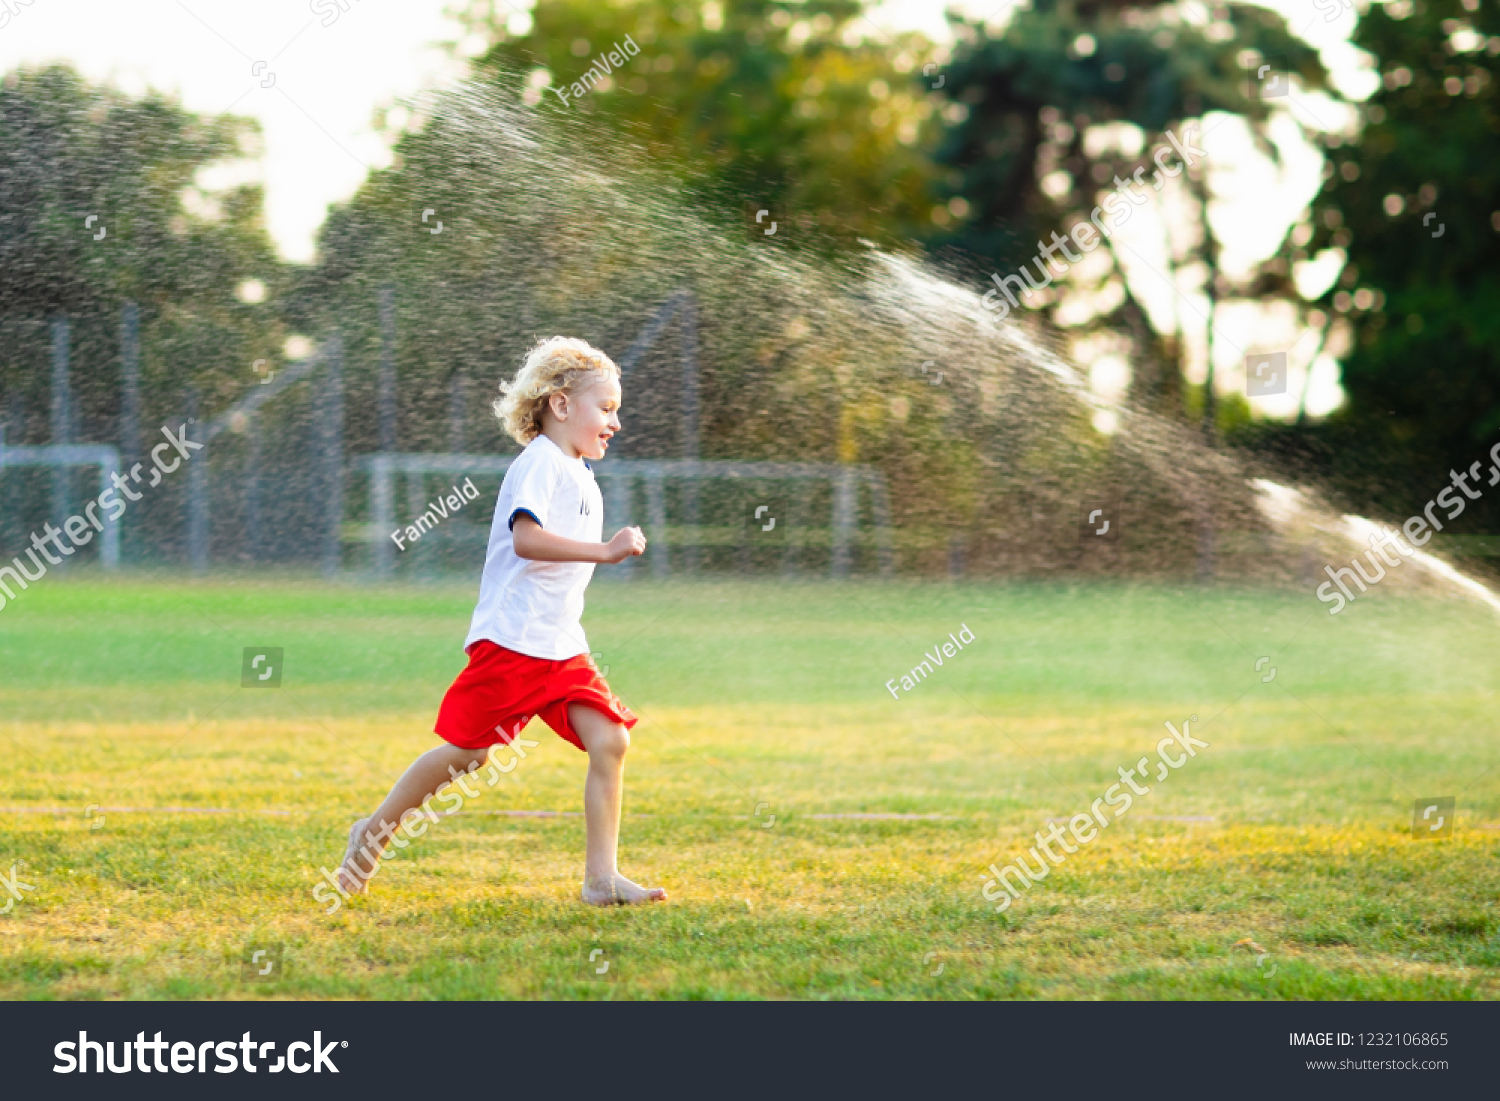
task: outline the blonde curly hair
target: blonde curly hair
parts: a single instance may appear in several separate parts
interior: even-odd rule
[[[493,403],[493,410],[507,433],[524,447],[542,432],[542,415],[553,393],[561,392],[570,394],[587,385],[606,377],[620,378],[620,369],[606,354],[580,339],[555,336],[539,342],[530,350],[514,380],[500,383],[501,397]]]

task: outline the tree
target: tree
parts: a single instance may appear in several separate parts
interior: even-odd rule
[[[729,0],[690,6],[671,0],[602,4],[594,0],[539,0],[525,34],[511,34],[486,4],[465,16],[469,29],[494,43],[476,62],[476,71],[503,82],[526,72],[526,99],[540,110],[581,113],[614,129],[625,142],[638,143],[662,163],[689,167],[686,176],[701,197],[735,206],[751,200],[790,212],[795,226],[846,240],[858,235],[884,243],[908,243],[927,226],[931,169],[921,146],[932,104],[907,90],[906,76],[928,48],[919,35],[902,35],[891,44],[860,39],[859,0]],[[639,49],[622,67],[594,61],[628,38]],[[590,68],[613,70],[597,80],[585,75]]]
[[[1489,482],[1487,455],[1500,432],[1500,110],[1491,68],[1500,49],[1500,12],[1475,0],[1399,0],[1372,6],[1360,22],[1354,42],[1378,58],[1383,84],[1364,109],[1366,125],[1361,143],[1340,153],[1316,209],[1312,246],[1346,250],[1348,262],[1329,307],[1352,322],[1356,340],[1342,372],[1349,403],[1325,433],[1334,447],[1333,471],[1360,497],[1402,517],[1418,511],[1458,472],[1484,457],[1483,482]],[[1500,493],[1487,487],[1484,498],[1471,504],[1471,530],[1500,531]]]
[[[1305,88],[1324,88],[1325,75],[1313,49],[1292,38],[1279,17],[1257,6],[1233,4],[1218,8],[1207,23],[1193,24],[1178,4],[1135,5],[1124,0],[1037,0],[994,36],[985,25],[950,16],[960,45],[944,71],[944,93],[960,109],[935,157],[949,167],[948,186],[967,215],[950,230],[933,235],[933,247],[955,246],[1013,271],[1032,257],[1034,242],[1087,218],[1098,190],[1144,171],[1147,182],[1156,169],[1149,155],[1194,120],[1217,111],[1245,118],[1258,147],[1274,160],[1277,149],[1265,134],[1269,111],[1251,75],[1268,58],[1280,72],[1295,72]],[[1181,374],[1191,327],[1177,310],[1169,328],[1154,332],[1111,240],[1107,266],[1094,280],[1094,331],[1123,328],[1131,337],[1136,399],[1159,412],[1181,415]],[[1283,261],[1274,261],[1238,288],[1225,278],[1208,218],[1213,188],[1200,167],[1184,176],[1196,228],[1173,248],[1177,265],[1201,272],[1196,281],[1207,303],[1204,329],[1211,335],[1216,304],[1231,294],[1289,293]],[[1215,422],[1211,373],[1201,405],[1206,425]],[[1053,318],[1057,317],[1056,297],[1043,297]]]
[[[148,407],[154,396],[180,412],[183,386],[192,379],[230,396],[252,380],[251,363],[278,355],[274,292],[282,272],[262,223],[261,188],[249,185],[211,196],[193,187],[199,169],[238,155],[258,129],[251,119],[195,116],[156,92],[134,100],[111,88],[92,86],[65,66],[11,72],[0,86],[0,292],[9,339],[0,342],[0,385],[11,398],[26,397],[45,407],[46,374],[26,369],[46,335],[36,325],[51,317],[100,318],[106,338],[93,347],[81,341],[73,372],[85,424],[111,427],[118,405],[114,327],[124,300],[140,306],[143,363]],[[236,287],[253,278],[265,282],[272,291],[261,305],[236,298]],[[183,198],[191,191],[202,205],[190,211]]]

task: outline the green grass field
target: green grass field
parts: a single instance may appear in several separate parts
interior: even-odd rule
[[[627,772],[621,870],[672,892],[664,906],[603,911],[579,905],[583,820],[496,812],[580,812],[585,758],[537,723],[526,733],[541,744],[509,774],[389,862],[365,896],[329,916],[312,895],[321,866],[334,867],[354,812],[370,810],[410,759],[431,745],[434,709],[463,660],[473,585],[385,588],[257,576],[192,581],[52,575],[0,612],[1,871],[29,886],[0,921],[0,998],[1490,998],[1500,992],[1500,742],[1495,735],[1500,619],[1477,605],[1379,593],[1333,618],[1307,593],[1114,585],[596,582],[584,624],[614,687],[640,715]],[[1194,736],[1211,743],[999,916],[980,894],[988,864],[1009,862],[1048,818],[1078,814],[1191,713]],[[884,687],[963,622],[976,640],[897,702]],[[1412,838],[1413,801],[1454,795],[1458,827],[1446,841]],[[244,647],[284,647],[282,688],[240,688]],[[284,965],[267,983],[245,976],[249,953],[279,944]]]

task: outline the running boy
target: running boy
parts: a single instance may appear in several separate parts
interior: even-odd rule
[[[627,527],[602,544],[602,497],[586,459],[601,460],[620,425],[620,370],[605,354],[579,339],[554,337],[533,347],[513,383],[504,383],[494,408],[506,431],[525,447],[504,478],[491,531],[478,602],[464,647],[470,661],[443,699],[434,731],[447,743],[424,753],[403,775],[373,815],[354,822],[338,877],[341,892],[363,893],[398,825],[450,782],[483,766],[493,745],[511,742],[534,715],[590,757],[585,787],[586,851],[582,899],[594,905],[664,901],[665,890],[639,886],[620,874],[616,866],[624,759],[636,718],[613,693],[593,666],[580,622],[586,588],[596,563],[616,563],[643,552],[647,542],[639,528]]]

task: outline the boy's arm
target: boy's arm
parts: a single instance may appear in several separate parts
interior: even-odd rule
[[[518,557],[538,561],[563,562],[585,562],[599,564],[613,564],[644,551],[647,542],[640,529],[635,527],[622,528],[607,544],[574,540],[546,531],[530,516],[524,513],[516,516],[512,532],[513,547]]]

